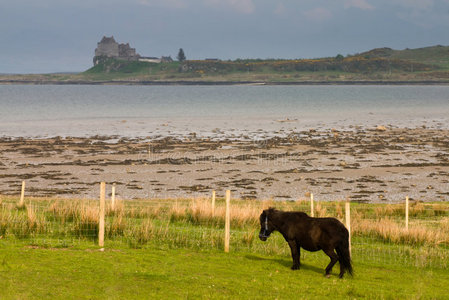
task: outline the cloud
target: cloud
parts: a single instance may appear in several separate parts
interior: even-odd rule
[[[252,14],[255,10],[255,5],[252,0],[204,0],[204,2],[208,5],[217,7],[221,8],[224,7],[229,8],[239,13],[246,14]]]
[[[283,3],[279,3],[274,11],[274,14],[279,15],[283,15],[286,11],[286,9]]]
[[[391,4],[396,5],[395,15],[400,19],[426,29],[439,27],[442,26],[446,27],[449,22],[448,6],[449,2],[448,0],[392,0]]]
[[[320,21],[325,21],[331,18],[333,16],[332,15],[331,11],[323,7],[318,7],[304,12],[303,14],[308,20],[313,21],[322,22]]]
[[[356,8],[364,10],[372,10],[376,8],[370,4],[365,0],[345,0],[344,7],[345,9],[352,8]]]
[[[413,11],[425,11],[431,9],[434,5],[434,0],[391,0],[391,3],[401,6],[407,9],[409,9]]]
[[[149,6],[167,7],[171,8],[175,8],[180,9],[178,8],[183,8],[187,7],[187,4],[185,0],[138,0],[138,3],[142,5]]]

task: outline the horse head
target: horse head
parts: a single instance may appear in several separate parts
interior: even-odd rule
[[[274,210],[273,208],[269,208],[269,209],[263,211],[260,216],[260,224],[261,228],[259,234],[259,236],[260,240],[265,241],[275,229],[270,218],[271,215]]]

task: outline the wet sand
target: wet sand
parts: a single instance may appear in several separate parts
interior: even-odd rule
[[[226,189],[231,189],[235,198],[289,200],[305,199],[308,193],[313,193],[316,200],[341,200],[349,197],[352,201],[369,202],[400,202],[408,195],[412,200],[429,201],[449,201],[449,130],[422,128],[378,128],[321,129],[294,132],[282,137],[272,137],[259,140],[198,138],[194,133],[186,136],[151,139],[143,138],[126,138],[114,136],[96,136],[88,138],[60,137],[40,139],[30,138],[0,138],[0,195],[19,195],[22,179],[27,181],[26,196],[53,196],[87,198],[97,198],[99,191],[98,182],[115,183],[118,197],[123,199],[144,198],[208,197],[214,188],[221,197]]]

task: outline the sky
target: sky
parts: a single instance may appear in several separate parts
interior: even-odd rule
[[[380,47],[389,47],[395,49],[415,48],[436,45],[449,45],[449,0],[0,0],[0,73],[42,73],[83,71],[91,67],[95,48],[103,36],[112,36],[120,43],[129,43],[142,56],[176,56],[180,47],[188,59],[220,58],[224,60],[242,58],[280,58],[293,59],[325,57],[358,53]]]

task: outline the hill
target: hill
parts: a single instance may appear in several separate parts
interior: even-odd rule
[[[287,60],[281,59],[240,59],[232,61],[210,60],[189,60],[182,62],[161,63],[133,62],[122,61],[110,58],[101,58],[99,64],[83,73],[86,78],[109,80],[128,78],[144,80],[155,80],[176,81],[180,80],[197,81],[251,81],[274,82],[315,81],[371,81],[375,80],[388,81],[409,81],[440,80],[449,81],[449,47],[435,46],[416,49],[395,50],[388,48],[379,48],[362,53],[345,57],[340,55],[328,58]]]
[[[157,63],[133,61],[104,57],[95,57],[98,64],[84,72],[74,75],[69,74],[0,76],[0,83],[89,83],[160,84],[164,83],[187,84],[231,84],[238,83],[297,84],[317,83],[324,84],[370,83],[374,84],[391,83],[407,84],[411,83],[430,84],[434,83],[443,84],[449,83],[449,46],[433,46],[423,48],[399,50],[388,48],[379,48],[353,55],[311,59],[241,59],[224,61],[220,60],[192,60]]]
[[[444,46],[438,45],[436,46],[413,49],[398,50],[394,50],[390,48],[379,48],[360,54],[362,56],[387,58],[403,60],[407,61],[416,62],[437,66],[441,68],[449,69],[449,46]]]

